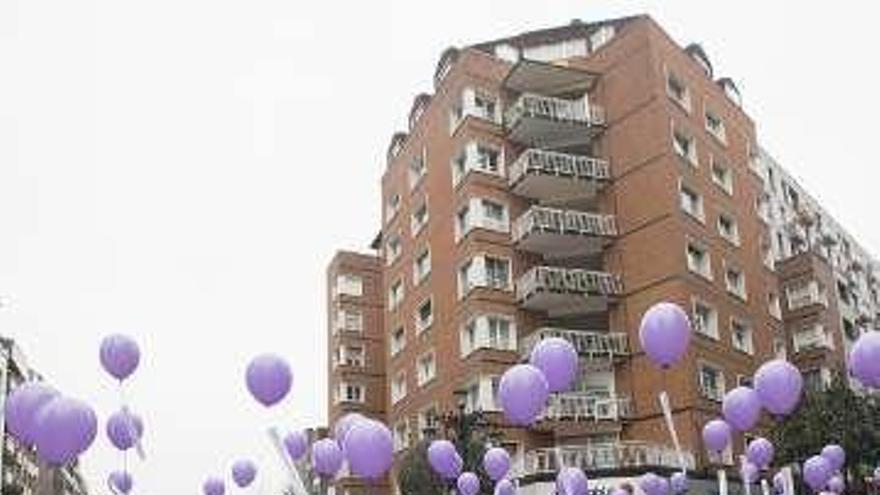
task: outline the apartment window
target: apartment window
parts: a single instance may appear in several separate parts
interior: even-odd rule
[[[713,307],[699,300],[694,300],[693,305],[693,313],[694,327],[695,331],[701,334],[717,340],[719,339],[718,318],[718,313]]]
[[[431,271],[431,258],[429,249],[425,248],[417,255],[414,261],[414,267],[413,272],[414,284],[417,285],[426,279],[427,279]]]
[[[386,222],[390,222],[396,215],[400,208],[401,197],[399,193],[394,193],[387,199],[386,206]]]
[[[849,319],[844,317],[842,320],[843,332],[846,337],[850,343],[854,343],[860,335],[860,331],[856,326],[854,322]]]
[[[354,345],[349,345],[344,348],[344,363],[349,366],[356,367],[363,367],[365,363],[365,351],[362,346]]]
[[[480,91],[474,91],[474,115],[480,118],[491,121],[496,122],[499,120],[499,115],[497,101],[496,97],[490,94]]]
[[[482,409],[481,406],[479,381],[473,381],[466,386],[465,407],[467,413],[474,412]]]
[[[412,214],[411,221],[411,231],[413,237],[417,236],[427,224],[429,216],[427,201],[422,201],[415,209]]]
[[[785,289],[789,310],[795,310],[815,304],[827,305],[827,298],[824,286],[819,283],[815,280],[804,280],[788,284]]]
[[[509,319],[496,316],[488,316],[486,319],[488,326],[488,338],[490,347],[496,349],[506,350],[510,349],[510,344],[511,340],[510,329],[511,323]]]
[[[682,184],[680,187],[680,205],[683,211],[684,211],[694,218],[701,222],[704,222],[704,215],[703,200],[701,196],[692,189]]]
[[[459,268],[458,281],[459,297],[464,297],[476,285],[475,281],[471,279],[471,272],[474,265],[473,260],[468,260]]]
[[[363,385],[343,382],[339,386],[337,398],[337,402],[348,402],[363,403],[365,400],[365,388]]]
[[[753,384],[753,380],[751,376],[745,375],[737,375],[736,380],[737,386],[748,387],[752,388]]]
[[[673,145],[675,153],[692,165],[697,166],[698,162],[696,147],[696,143],[693,137],[686,134],[677,129],[673,131]]]
[[[736,319],[731,319],[731,334],[732,344],[734,349],[751,355],[754,351],[753,347],[752,330],[748,325],[741,321]]]
[[[407,394],[407,389],[406,378],[405,373],[401,371],[395,377],[392,381],[391,388],[391,400],[392,404],[395,404],[404,398]]]
[[[433,316],[433,305],[432,298],[428,298],[419,305],[416,311],[416,329],[418,334],[426,330],[432,325],[434,317]]]
[[[481,146],[477,146],[476,161],[476,169],[485,172],[496,175],[500,173],[500,153],[498,149],[480,145]]]
[[[615,27],[612,25],[604,25],[590,35],[590,46],[593,52],[597,50],[612,40],[615,35]],[[582,54],[586,56],[586,53]]]
[[[812,323],[802,327],[793,334],[793,342],[794,352],[797,353],[810,349],[820,349],[818,348],[830,349],[834,349],[833,339],[830,333],[822,324],[816,323]]]
[[[509,223],[507,209],[505,205],[496,201],[488,199],[480,199],[481,204],[482,218],[481,226],[487,229],[502,232],[509,232]]]
[[[486,285],[491,288],[500,289],[507,289],[510,284],[510,261],[506,259],[485,256],[485,271]]]
[[[411,160],[409,166],[409,186],[411,190],[418,186],[425,175],[427,170],[425,156],[426,152],[423,148],[423,152]]]
[[[478,319],[474,318],[468,320],[461,330],[460,343],[461,354],[463,357],[468,355],[472,352],[477,349],[477,325]]]
[[[713,183],[716,185],[729,195],[733,195],[733,172],[728,166],[713,158],[711,170]]]
[[[725,270],[725,283],[727,291],[741,299],[745,300],[747,297],[746,291],[745,276],[740,268],[729,266]]]
[[[667,76],[667,93],[670,98],[687,112],[690,113],[691,106],[689,90],[680,78],[678,78],[675,74],[669,73]]]
[[[702,396],[713,401],[722,401],[725,393],[725,383],[723,371],[718,367],[705,363],[699,363],[698,367],[700,391]]]
[[[460,266],[458,276],[459,297],[465,297],[473,287],[483,287],[501,290],[510,290],[511,286],[510,273],[510,261],[504,258],[500,258],[488,255],[479,255],[469,260]]]
[[[463,237],[471,230],[471,216],[469,204],[466,204],[460,208],[456,214],[455,229],[456,241],[460,240]]]
[[[428,437],[429,434],[436,434],[439,430],[440,426],[440,418],[438,406],[433,404],[419,412],[418,416],[419,432],[420,439],[424,439]]]
[[[775,357],[781,359],[787,359],[787,351],[784,338],[779,337],[773,337],[773,352]]]
[[[778,320],[782,319],[780,300],[778,294],[774,292],[768,292],[768,313],[773,317]]]
[[[844,281],[838,280],[836,284],[837,286],[838,297],[841,302],[846,305],[850,305],[851,303],[850,290]]]
[[[386,263],[389,265],[393,264],[400,256],[402,253],[402,243],[401,238],[399,234],[393,234],[388,240],[386,244]]]
[[[346,309],[341,309],[336,312],[334,324],[334,330],[338,329],[347,332],[362,332],[363,326],[363,315],[359,310],[348,308]]]
[[[363,281],[360,276],[351,274],[341,274],[337,276],[336,285],[336,295],[345,295],[359,297],[363,295]]]
[[[694,242],[688,242],[686,247],[687,263],[688,269],[692,272],[697,274],[707,279],[711,280],[712,276],[710,256],[707,250],[702,246]]]
[[[468,320],[461,329],[460,344],[461,356],[466,357],[477,349],[488,348],[505,351],[516,351],[516,333],[514,320],[511,316],[496,314],[482,314]]]
[[[707,131],[722,143],[726,143],[726,138],[725,127],[722,119],[712,112],[707,110],[705,113],[705,126]]]
[[[491,410],[501,410],[501,403],[499,397],[499,392],[501,377],[492,375],[494,376],[489,377],[489,381],[491,392],[492,401],[491,402]]]
[[[396,355],[404,349],[406,344],[405,333],[403,325],[395,328],[391,335],[390,344],[390,349],[392,357]]]
[[[394,424],[393,435],[394,451],[397,452],[409,448],[409,429],[407,419],[405,418]]]
[[[502,158],[500,149],[487,145],[474,142],[469,142],[456,157],[452,160],[453,178],[453,184],[456,185],[464,178],[466,174],[472,170],[492,175],[503,175],[501,162]]]
[[[423,355],[418,359],[417,368],[417,380],[419,386],[424,386],[436,378],[436,366],[435,355],[433,351],[432,351]]]
[[[402,279],[399,279],[390,286],[389,291],[389,308],[394,311],[403,300],[404,296],[404,285]]]
[[[739,241],[740,243],[738,228],[736,221],[734,217],[725,213],[720,213],[718,217],[717,226],[718,231],[722,238],[735,245],[739,245]]]

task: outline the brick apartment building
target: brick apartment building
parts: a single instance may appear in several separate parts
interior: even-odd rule
[[[416,95],[409,116],[409,129],[392,136],[382,181],[383,226],[373,245],[376,255],[339,252],[328,269],[330,422],[351,409],[382,418],[393,428],[396,448],[401,453],[436,428],[437,415],[461,407],[501,421],[495,393],[500,375],[543,338],[559,335],[573,342],[582,358],[582,374],[574,391],[553,396],[542,419],[531,429],[505,429],[504,442],[526,493],[551,493],[547,481],[564,464],[587,468],[593,480],[677,467],[657,400],[658,390],[670,391],[674,420],[691,468],[703,469],[713,462],[733,463],[733,451],[710,461],[699,443],[702,424],[717,415],[725,391],[747,381],[759,364],[776,355],[788,355],[820,383],[843,363],[843,349],[878,312],[872,261],[757,144],[754,123],[743,110],[733,80],[714,74],[710,59],[697,43],[681,48],[647,15],[590,23],[583,22],[444,51],[435,69],[433,94]],[[671,300],[690,310],[696,334],[685,361],[662,374],[650,364],[638,344],[638,324],[645,309],[660,300]],[[341,492],[359,493],[357,484],[342,482]]]

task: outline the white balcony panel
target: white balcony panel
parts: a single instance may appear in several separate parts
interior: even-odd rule
[[[522,152],[509,168],[509,182],[514,193],[528,198],[548,200],[584,198],[588,199],[594,197],[601,184],[610,179],[610,168],[607,161],[597,158],[532,148]]]
[[[674,448],[645,442],[619,442],[613,443],[576,446],[561,446],[553,448],[536,449],[526,453],[526,475],[557,473],[562,467],[577,467],[586,471],[606,469],[663,467],[672,468],[680,468],[679,459]],[[683,454],[686,466],[690,469],[695,468],[695,456],[686,450]]]
[[[623,290],[622,283],[618,276],[604,272],[545,266],[535,266],[522,275],[517,282],[516,291],[517,299],[523,308],[530,310],[547,311],[551,316],[606,311],[608,296],[621,294]]]
[[[519,143],[542,148],[560,148],[587,145],[601,132],[605,124],[604,110],[599,106],[588,103],[586,98],[572,100],[525,93],[516,100],[505,115],[505,122],[509,139]]]
[[[536,344],[542,340],[549,338],[562,338],[567,340],[573,345],[580,356],[589,359],[619,359],[629,355],[628,336],[624,333],[617,333],[545,327],[536,330],[521,340],[520,347],[521,357],[527,358]]]
[[[605,241],[618,233],[614,216],[578,211],[533,206],[516,220],[513,230],[513,237],[519,249],[542,254],[550,257],[569,256],[577,256],[596,253],[601,250]]]
[[[544,420],[562,420],[585,421],[618,421],[632,416],[632,403],[629,397],[605,394],[599,394],[587,392],[572,392],[555,394],[550,397],[547,408],[543,416]]]

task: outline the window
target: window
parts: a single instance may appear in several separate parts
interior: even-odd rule
[[[509,223],[507,209],[505,205],[496,201],[488,199],[480,199],[481,204],[482,218],[481,226],[487,229],[505,233],[509,231]]]
[[[694,327],[695,331],[701,334],[717,340],[719,339],[718,320],[718,313],[714,308],[703,302],[698,300],[694,300],[693,305],[693,313]]]
[[[496,316],[489,316],[487,319],[488,327],[489,347],[496,349],[506,350],[510,348],[510,320]]]
[[[715,184],[729,195],[733,195],[733,172],[728,166],[713,158],[711,167],[713,184]]]
[[[738,228],[735,218],[725,213],[720,213],[718,217],[717,228],[720,235],[726,240],[732,244],[738,246],[740,241],[739,237]]]
[[[409,186],[411,190],[418,186],[425,175],[427,170],[425,157],[427,151],[423,149],[422,153],[416,156],[410,161],[409,168]]]
[[[801,280],[787,285],[785,289],[789,310],[795,310],[815,304],[819,304],[827,306],[827,298],[824,286],[815,280]]]
[[[505,351],[516,351],[516,336],[515,323],[512,316],[496,314],[482,314],[468,320],[461,329],[460,344],[461,356],[466,357],[477,349],[486,348]]]
[[[472,280],[471,273],[474,265],[473,260],[468,260],[459,268],[458,279],[458,287],[459,297],[463,297],[470,292],[470,291],[476,284],[474,280]]]
[[[402,252],[402,243],[401,238],[399,234],[394,234],[390,236],[386,244],[386,261],[387,265],[392,265],[400,256]]]
[[[466,389],[465,410],[469,413],[474,412],[482,409],[481,405],[480,388],[479,381],[473,381],[466,386],[465,391]]]
[[[399,193],[393,193],[388,199],[386,203],[386,223],[391,221],[396,215],[399,210],[401,198]]]
[[[727,291],[741,299],[745,300],[747,297],[746,290],[745,277],[743,273],[739,268],[728,266],[725,271],[725,283]]]
[[[392,382],[391,387],[391,400],[392,404],[395,404],[404,398],[407,394],[407,390],[406,377],[404,372],[399,372]]]
[[[341,382],[337,390],[337,403],[342,402],[348,402],[363,403],[365,400],[365,388],[363,385],[344,382]]]
[[[434,435],[439,431],[440,425],[440,416],[437,404],[433,404],[419,412],[418,417],[420,439],[424,439],[430,435]]]
[[[400,326],[395,328],[392,334],[390,341],[391,355],[392,357],[396,355],[404,349],[406,344],[404,326]]]
[[[682,108],[689,113],[691,108],[690,95],[688,89],[682,81],[675,75],[670,72],[667,76],[667,93],[670,98]]]
[[[731,334],[732,344],[734,349],[751,355],[754,353],[751,328],[748,325],[741,321],[736,319],[731,319]]]
[[[705,113],[705,126],[707,131],[721,143],[726,143],[726,136],[724,124],[721,118],[712,112],[707,110]]]
[[[397,281],[393,283],[389,289],[389,309],[394,310],[399,306],[403,300],[404,296],[404,287],[402,279],[398,279]]]
[[[428,298],[419,305],[416,312],[416,333],[421,333],[430,327],[433,322],[433,309],[432,298]]]
[[[473,115],[483,119],[495,122],[499,122],[499,114],[497,106],[497,99],[493,95],[480,91],[474,91],[474,106]]]
[[[488,378],[491,390],[491,395],[492,399],[491,403],[490,410],[501,410],[501,403],[499,397],[499,390],[501,378],[500,376],[492,376]]]
[[[499,174],[500,170],[500,153],[497,149],[485,146],[477,146],[476,163],[476,169],[485,172],[493,174]]]
[[[710,256],[705,248],[693,242],[688,242],[686,247],[687,263],[688,269],[692,272],[697,274],[707,279],[711,280],[712,276]]]
[[[433,351],[423,354],[418,360],[417,369],[417,380],[419,386],[424,386],[433,380],[436,376],[436,368],[435,355]]]
[[[722,401],[725,393],[725,383],[723,372],[720,368],[706,363],[699,363],[699,383],[701,395],[706,398],[718,402]]]
[[[602,26],[590,35],[590,46],[593,52],[597,50],[612,40],[615,34],[615,27],[611,24]]]
[[[775,292],[768,292],[768,313],[773,317],[778,320],[782,319],[781,309],[779,297]]]
[[[430,276],[431,268],[431,258],[429,249],[425,248],[417,255],[414,261],[414,267],[413,271],[414,285],[418,285]]]
[[[478,321],[475,317],[466,322],[461,331],[460,342],[460,348],[462,357],[469,355],[472,352],[477,349],[477,323]]]
[[[502,168],[502,155],[500,149],[487,145],[474,142],[469,142],[459,154],[455,156],[452,162],[453,178],[453,184],[458,185],[463,178],[472,170],[492,175],[503,175]]]
[[[394,449],[396,453],[409,447],[409,431],[407,419],[405,418],[395,424],[393,431]]]
[[[679,130],[673,130],[673,145],[675,153],[692,165],[697,166],[698,164],[698,159],[696,149],[696,144],[694,138],[685,134]]]
[[[349,308],[341,309],[336,312],[334,330],[338,329],[347,332],[354,332],[358,333],[362,332],[363,326],[363,316],[360,310]]]
[[[363,281],[360,276],[352,274],[341,274],[337,276],[336,283],[336,295],[345,295],[359,297],[363,295]]]
[[[689,187],[682,184],[680,187],[680,205],[683,211],[684,211],[694,218],[701,222],[704,222],[704,214],[703,201],[701,196]]]
[[[460,208],[456,214],[455,230],[456,242],[457,242],[469,232],[471,228],[471,218],[469,205],[466,204]]]
[[[752,387],[753,385],[753,380],[751,376],[745,375],[737,375],[736,380],[737,386]]]
[[[803,326],[793,334],[793,345],[795,353],[799,353],[805,350],[814,349],[834,349],[834,343],[833,338],[829,330],[819,323],[812,323]]]
[[[495,257],[488,255],[478,255],[462,264],[459,269],[458,278],[459,297],[464,297],[475,287],[482,287],[501,290],[511,290],[510,269],[510,263],[508,259]]]
[[[412,214],[411,221],[411,233],[413,237],[416,237],[427,224],[429,216],[428,210],[427,201],[422,201],[415,209]]]
[[[347,366],[358,367],[363,367],[365,362],[365,352],[363,347],[358,345],[350,345],[343,347],[343,361]]]
[[[784,339],[780,337],[774,337],[773,342],[773,352],[775,357],[781,359],[787,359],[787,351]]]
[[[491,288],[500,289],[507,289],[510,284],[510,276],[509,261],[510,260],[485,256],[486,278],[486,285]]]

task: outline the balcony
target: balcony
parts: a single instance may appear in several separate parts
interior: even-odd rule
[[[511,189],[515,194],[534,199],[566,199],[589,198],[594,197],[602,182],[610,180],[610,167],[606,160],[590,157],[531,148],[523,152],[509,167],[509,181]]]
[[[570,210],[533,206],[516,220],[513,227],[513,239],[519,249],[526,251],[543,254],[549,257],[570,256],[593,254],[600,251],[605,240],[617,235],[617,228],[614,216]]]
[[[542,419],[549,420],[600,421],[615,421],[632,416],[632,402],[630,398],[612,395],[580,392],[571,392],[551,395],[547,408]]]
[[[623,358],[629,355],[628,339],[626,333],[616,333],[588,331],[545,327],[536,330],[520,340],[520,353],[523,358],[527,358],[536,344],[542,340],[549,338],[563,338],[569,341],[575,348],[580,356],[589,359],[601,359],[605,358],[611,360]]]
[[[589,104],[586,99],[571,100],[528,93],[523,93],[513,104],[505,114],[505,123],[509,139],[522,144],[544,148],[562,148],[587,145],[605,127],[605,111],[599,106]]]
[[[592,471],[606,469],[635,468],[681,468],[675,448],[644,442],[618,442],[614,443],[571,446],[561,446],[554,448],[536,449],[526,453],[525,470],[527,475],[557,473],[562,467],[577,467],[585,471]],[[689,452],[684,452],[684,461],[689,469],[695,468],[695,456]]]
[[[537,266],[530,269],[519,278],[516,287],[516,298],[524,309],[547,312],[552,316],[559,316],[576,313],[604,311],[607,307],[608,296],[621,294],[623,290],[622,283],[618,276],[604,272],[545,266]]]

